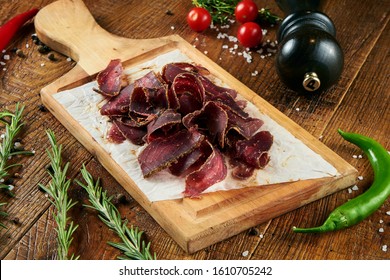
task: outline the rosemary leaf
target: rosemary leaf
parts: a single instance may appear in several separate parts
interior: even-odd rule
[[[76,181],[79,185],[87,191],[91,205],[85,205],[99,212],[99,218],[112,230],[121,238],[122,242],[120,243],[110,242],[109,240],[108,244],[122,251],[124,255],[117,258],[120,259],[149,260],[156,260],[156,255],[150,253],[150,242],[146,245],[144,241],[141,241],[143,232],[136,227],[127,227],[127,220],[123,221],[118,210],[111,201],[112,197],[107,197],[107,192],[102,190],[99,183],[99,178],[95,183],[91,175],[87,170],[84,164],[81,172],[86,184],[85,185],[79,181]]]
[[[67,212],[77,203],[68,198],[68,190],[70,186],[70,180],[66,178],[66,174],[69,167],[69,163],[66,163],[62,168],[62,160],[61,156],[62,152],[62,145],[58,145],[53,131],[47,130],[46,132],[51,145],[51,151],[47,150],[47,153],[50,160],[53,172],[48,172],[51,177],[50,183],[46,186],[39,184],[40,188],[46,192],[49,196],[49,201],[56,207],[56,213],[52,214],[57,226],[56,233],[57,231],[58,253],[58,259],[63,260],[71,260],[80,258],[73,255],[69,256],[69,248],[73,240],[72,235],[79,225],[74,225],[73,223],[67,215]]]
[[[0,112],[0,124],[4,125],[4,133],[0,135],[2,139],[0,142],[0,189],[7,191],[9,195],[14,196],[14,195],[11,191],[12,186],[5,184],[5,178],[9,176],[8,170],[16,166],[20,166],[20,164],[9,164],[9,160],[16,155],[32,155],[33,153],[29,151],[25,151],[15,150],[14,146],[15,140],[17,136],[23,127],[22,118],[24,107],[17,103],[15,109],[14,113],[7,111]],[[5,227],[4,224],[0,223],[0,227]],[[0,203],[0,206],[4,205],[6,203]],[[2,216],[8,213],[2,212]]]
[[[208,10],[209,11],[213,21],[213,23],[218,24],[222,24],[226,23],[229,18],[230,17],[234,15],[235,8],[238,3],[241,0],[224,0],[226,1],[218,0],[193,0],[192,3],[197,7],[202,7]]]

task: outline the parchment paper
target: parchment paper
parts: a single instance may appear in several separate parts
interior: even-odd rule
[[[137,160],[137,156],[145,146],[132,145],[128,140],[121,144],[115,144],[105,140],[110,127],[107,116],[101,116],[99,111],[104,102],[104,98],[92,90],[98,86],[95,81],[73,89],[55,93],[54,98],[63,105],[72,117],[76,119],[122,168],[138,186],[151,202],[155,201],[181,198],[185,187],[184,178],[176,177],[164,171],[154,175],[150,178],[144,179]],[[208,192],[241,188],[246,186],[263,185],[335,176],[339,175],[338,171],[330,164],[295,137],[288,131],[269,117],[261,113],[257,107],[248,101],[246,109],[250,116],[262,119],[264,123],[260,130],[269,130],[274,137],[274,142],[270,151],[270,163],[262,170],[258,170],[253,178],[248,182],[236,180],[231,177],[229,171],[226,179],[205,190]],[[152,70],[159,72],[165,64],[172,62],[192,61],[178,49],[159,56],[147,62],[125,70],[126,75],[130,75],[131,82]],[[223,86],[227,86],[220,81],[213,80]]]

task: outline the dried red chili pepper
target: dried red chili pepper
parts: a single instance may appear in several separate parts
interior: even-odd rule
[[[8,21],[3,25],[0,28],[0,51],[6,48],[8,44],[14,36],[19,29],[29,20],[35,16],[39,10],[40,9],[34,8],[33,9],[15,16]]]

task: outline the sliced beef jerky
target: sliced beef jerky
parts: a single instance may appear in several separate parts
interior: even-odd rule
[[[144,178],[151,176],[152,174],[168,167],[175,162],[181,157],[189,153],[199,146],[204,138],[204,136],[194,129],[184,129],[166,138],[158,138],[148,144],[143,151],[139,154],[138,159]]]
[[[155,88],[163,87],[164,86],[164,82],[163,81],[154,71],[151,71],[147,73],[147,74],[140,78],[134,81],[134,86],[136,87]]]
[[[118,116],[127,115],[129,111],[130,95],[131,95],[134,88],[134,84],[130,84],[122,89],[119,94],[119,95],[113,97],[108,100],[106,104],[104,104],[100,110],[101,115]]]
[[[107,138],[110,142],[116,143],[118,144],[123,143],[126,139],[125,137],[120,130],[115,122],[112,122],[112,125],[108,133]]]
[[[123,118],[119,118],[114,120],[113,119],[113,124],[115,124],[124,137],[132,143],[136,145],[140,145],[144,144],[144,142],[143,138],[145,137],[146,133],[146,128],[145,126],[141,127],[136,125],[136,124],[132,125],[132,123],[124,121],[123,122]]]
[[[252,137],[256,131],[258,131],[263,124],[264,123],[262,120],[255,118],[249,117],[245,118],[232,112],[232,110],[228,109],[227,108],[226,112],[228,116],[228,123],[227,134],[230,130],[234,130],[244,137],[244,138],[248,139]]]
[[[217,147],[213,147],[209,142],[210,151],[209,155],[207,159],[200,168],[193,172],[187,175],[185,181],[186,185],[185,190],[183,193],[185,197],[196,198],[203,192],[211,186],[225,179],[227,172],[227,167],[224,158],[222,154]]]
[[[180,129],[182,121],[181,119],[181,115],[173,110],[169,109],[162,112],[162,114],[156,118],[147,125],[147,135],[146,142],[150,142],[157,138],[162,137],[166,137],[176,132]]]
[[[108,97],[112,97],[118,95],[121,89],[125,84],[123,73],[123,68],[120,59],[111,60],[107,67],[103,71],[99,72],[96,79],[98,84],[98,88],[96,91]]]
[[[183,116],[194,111],[202,108],[204,101],[205,97],[205,93],[204,88],[197,76],[192,73],[180,73],[174,78],[172,85],[172,90],[176,95],[179,101],[179,110]]]
[[[200,69],[192,64],[183,62],[179,62],[177,63],[170,63],[165,65],[162,70],[162,74],[161,75],[164,81],[169,84],[172,84],[176,76],[179,74],[188,72],[193,73],[198,73]]]
[[[208,136],[209,141],[212,143],[217,143],[223,149],[225,145],[225,136],[228,123],[228,116],[225,110],[218,104],[209,100],[202,109],[191,113],[183,117],[183,123],[187,128],[194,127]]]
[[[217,85],[213,82],[204,76],[203,75],[199,75],[199,78],[202,83],[204,87],[206,92],[211,95],[219,95],[223,93],[227,93],[234,99],[236,98],[238,94],[237,91],[229,88],[223,87]]]
[[[264,168],[270,160],[268,152],[271,147],[273,143],[273,136],[267,131],[261,131],[257,133],[252,137],[248,140],[241,140],[236,143],[235,157],[253,167],[258,168]]]

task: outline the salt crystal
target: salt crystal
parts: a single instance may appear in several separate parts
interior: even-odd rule
[[[10,59],[10,55],[7,54],[3,56],[4,60],[9,60]]]
[[[14,145],[15,148],[19,148],[21,145],[21,143],[19,142],[15,142]]]
[[[1,70],[6,71],[7,69],[5,67]]]
[[[383,245],[382,247],[382,251],[387,252],[387,245]]]
[[[196,36],[195,41],[199,41],[199,38],[197,37]]]
[[[2,53],[5,53],[7,51],[4,49],[3,48]]]
[[[247,250],[243,252],[242,255],[243,257],[247,257],[249,255],[249,251]]]
[[[15,188],[13,185],[8,185],[8,190],[11,191]]]
[[[174,30],[176,28],[173,26],[171,26],[171,30]]]
[[[223,50],[224,49],[228,49],[228,45],[222,45]]]
[[[0,65],[4,66],[5,64],[6,66],[6,63],[2,61],[0,61]]]
[[[352,190],[357,191],[359,189],[357,185],[354,185],[352,188]]]
[[[364,157],[362,155],[358,155],[359,160],[360,159]]]
[[[0,137],[2,139],[6,138],[5,137],[5,134],[1,134]]]
[[[265,235],[261,234],[259,236],[261,239],[265,237],[263,236]]]
[[[234,44],[233,48],[236,49],[238,48],[238,44]]]
[[[352,157],[356,159],[357,157],[357,155],[353,155]]]
[[[0,181],[0,183],[3,183],[4,182],[4,178],[1,178]]]
[[[388,211],[387,210],[386,215],[389,215],[390,217],[390,211]]]
[[[381,220],[379,220],[379,223],[382,224],[384,222],[381,218]]]
[[[384,231],[384,228],[381,227],[381,229],[380,227],[378,231],[381,233],[385,232]]]
[[[300,110],[300,108],[296,108],[295,110],[299,112]]]
[[[29,44],[27,42],[26,44],[26,48],[29,48]]]
[[[348,193],[352,193],[352,189],[350,188],[348,188]]]
[[[72,62],[72,60],[69,56],[66,60],[70,62],[71,60]]]
[[[319,139],[322,139],[323,137],[323,135],[321,135],[320,134]]]
[[[40,64],[41,68],[42,67],[46,65],[43,63]]]
[[[206,54],[207,56],[208,52],[207,50],[203,52],[205,53],[203,54]]]
[[[363,176],[358,176],[358,178],[357,179],[361,181],[363,180]]]

